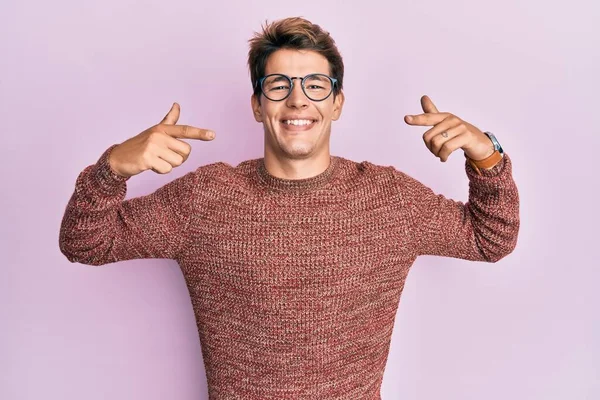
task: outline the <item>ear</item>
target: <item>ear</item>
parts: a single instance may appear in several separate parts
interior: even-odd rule
[[[342,109],[345,101],[345,97],[343,91],[340,91],[336,96],[334,100],[334,106],[332,118],[334,121],[338,120],[341,115]]]
[[[252,107],[254,117],[257,122],[263,122],[263,118],[262,115],[261,106],[256,95],[253,93],[251,96],[251,109]]]

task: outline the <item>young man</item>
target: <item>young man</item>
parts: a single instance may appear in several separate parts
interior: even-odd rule
[[[77,179],[75,191],[66,209],[60,233],[60,248],[70,261],[98,265],[136,258],[171,258],[177,260],[185,276],[197,320],[211,399],[378,399],[398,303],[410,267],[418,256],[426,254],[494,262],[509,254],[516,244],[519,225],[518,192],[511,175],[511,162],[493,136],[449,113],[439,113],[429,98],[421,98],[424,114],[404,117],[407,124],[431,127],[423,136],[427,148],[444,162],[458,148],[464,151],[470,187],[468,203],[464,204],[434,194],[429,188],[393,168],[355,162],[330,155],[329,142],[332,121],[339,119],[344,104],[342,59],[331,37],[318,26],[296,17],[269,24],[250,41],[249,64],[253,89],[251,104],[256,120],[264,125],[264,158],[246,161],[235,167],[220,163],[203,166],[166,185],[150,195],[124,201],[127,179],[145,170],[166,173],[186,160],[191,148],[183,139],[211,140],[215,134],[203,129],[178,125],[179,107],[176,103],[160,123],[118,145],[110,147],[95,164],[86,168]]]

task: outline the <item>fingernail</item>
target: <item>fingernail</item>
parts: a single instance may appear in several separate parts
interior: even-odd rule
[[[412,116],[408,115],[405,116],[406,121],[410,122],[411,120],[412,122]]]
[[[209,132],[207,132],[207,136],[209,139],[213,139],[215,137],[215,133],[211,131]]]

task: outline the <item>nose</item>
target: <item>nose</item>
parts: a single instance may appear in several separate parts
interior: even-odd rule
[[[301,86],[301,79],[295,78],[298,79],[294,84],[290,94],[286,100],[287,106],[293,108],[304,108],[308,107],[309,100],[304,93]]]

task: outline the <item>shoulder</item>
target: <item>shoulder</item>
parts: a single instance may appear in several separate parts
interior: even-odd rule
[[[363,190],[375,191],[379,193],[404,198],[419,197],[432,190],[415,178],[404,172],[392,165],[382,165],[374,163],[370,161],[361,161],[359,162],[345,159],[341,157],[337,157],[341,167],[342,173],[340,174],[341,180],[347,184],[351,181],[354,186]]]
[[[251,192],[254,185],[254,175],[258,160],[246,160],[235,166],[225,162],[217,162],[200,166],[194,171],[189,173],[194,175],[196,188],[205,196],[216,198],[229,197]]]
[[[382,165],[374,163],[370,161],[354,161],[346,159],[342,157],[336,157],[338,161],[343,177],[350,179],[356,179],[367,182],[385,184],[409,184],[417,180],[407,174],[399,170],[395,166],[389,165]]]
[[[225,162],[217,162],[200,166],[193,173],[197,175],[200,179],[207,180],[212,179],[221,182],[242,179],[248,177],[253,170],[255,170],[258,160],[252,160],[244,161],[235,166]]]

